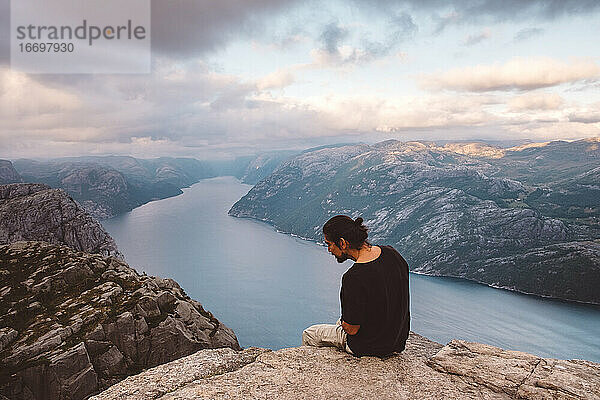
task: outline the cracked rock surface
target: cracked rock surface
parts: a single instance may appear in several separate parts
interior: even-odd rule
[[[357,358],[333,348],[298,347],[275,351],[253,348],[238,352],[229,349],[203,350],[180,360],[163,365],[127,379],[92,398],[93,400],[142,399],[178,400],[191,399],[462,399],[600,399],[600,365],[585,361],[573,360],[567,361],[541,358],[525,353],[505,350],[483,344],[454,340],[445,347],[411,332],[405,352],[383,359],[372,357]]]
[[[175,280],[141,275],[118,258],[80,252],[64,246],[40,242],[19,242],[0,246],[0,399],[66,399],[82,399],[147,368],[172,361],[202,349],[225,347],[240,350],[235,333],[220,322],[198,302],[189,298]]]
[[[582,360],[562,360],[543,358],[517,351],[509,351],[485,344],[453,340],[432,358],[428,362],[431,367],[438,371],[455,375],[466,383],[483,386],[497,393],[504,393],[513,398],[526,399],[600,399],[600,364]]]

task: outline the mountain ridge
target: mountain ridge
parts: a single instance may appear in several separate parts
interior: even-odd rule
[[[0,159],[0,184],[18,182],[42,183],[55,188],[63,189],[80,204],[85,210],[98,219],[106,219],[127,212],[148,202],[183,194],[182,188],[188,187],[202,179],[224,175],[234,175],[244,183],[254,184],[272,172],[281,162],[297,152],[293,151],[260,152],[255,155],[227,160],[206,161],[187,157],[162,157],[151,159],[142,159],[129,156],[93,156],[67,157],[45,160],[18,159],[13,162]]]
[[[600,254],[593,241],[600,238],[600,187],[587,183],[595,176],[600,160],[598,148],[589,149],[590,140],[571,142],[552,142],[546,145],[508,152],[504,157],[477,157],[456,152],[447,145],[440,147],[434,143],[387,141],[371,145],[361,144],[304,153],[280,165],[271,175],[255,185],[245,196],[233,205],[229,212],[231,216],[255,218],[270,223],[279,230],[322,242],[320,226],[334,214],[348,214],[365,218],[372,240],[397,246],[415,272],[471,279],[491,285],[544,296],[598,304],[600,300],[592,285],[600,285]],[[521,270],[515,259],[533,249],[538,249],[538,270],[531,273]],[[552,265],[553,253],[562,242],[564,249],[581,246],[571,259],[564,258],[556,265]],[[500,277],[484,260],[504,258],[505,273]],[[524,284],[532,278],[541,279],[533,289]],[[519,282],[510,282],[510,273],[521,274]],[[563,189],[572,185],[575,197]],[[476,274],[479,269],[489,270],[489,274]],[[585,263],[574,262],[581,255]],[[577,282],[569,282],[570,277],[576,277]],[[563,286],[559,279],[567,279]]]

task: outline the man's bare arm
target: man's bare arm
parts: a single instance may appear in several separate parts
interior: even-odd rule
[[[350,335],[354,335],[359,331],[360,327],[360,325],[353,325],[349,324],[344,321],[342,321],[342,327],[347,334]]]

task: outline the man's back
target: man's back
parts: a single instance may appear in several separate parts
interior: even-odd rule
[[[354,335],[348,335],[348,344],[353,353],[357,355],[374,355],[381,356],[404,350],[410,327],[409,296],[409,284],[408,265],[401,255],[391,246],[381,246],[381,255],[373,261],[362,263],[356,263],[342,276],[342,288],[340,293],[342,308],[342,321],[352,325],[361,325],[358,333]]]

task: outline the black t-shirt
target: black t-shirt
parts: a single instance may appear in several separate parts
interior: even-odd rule
[[[343,275],[340,295],[343,321],[352,325],[361,325],[358,333],[354,335],[348,335],[348,345],[354,354],[358,356],[365,355],[383,356],[404,350],[410,327],[409,296],[409,279],[408,264],[400,254],[391,246],[380,246],[382,254],[376,259],[366,263],[356,263]]]

